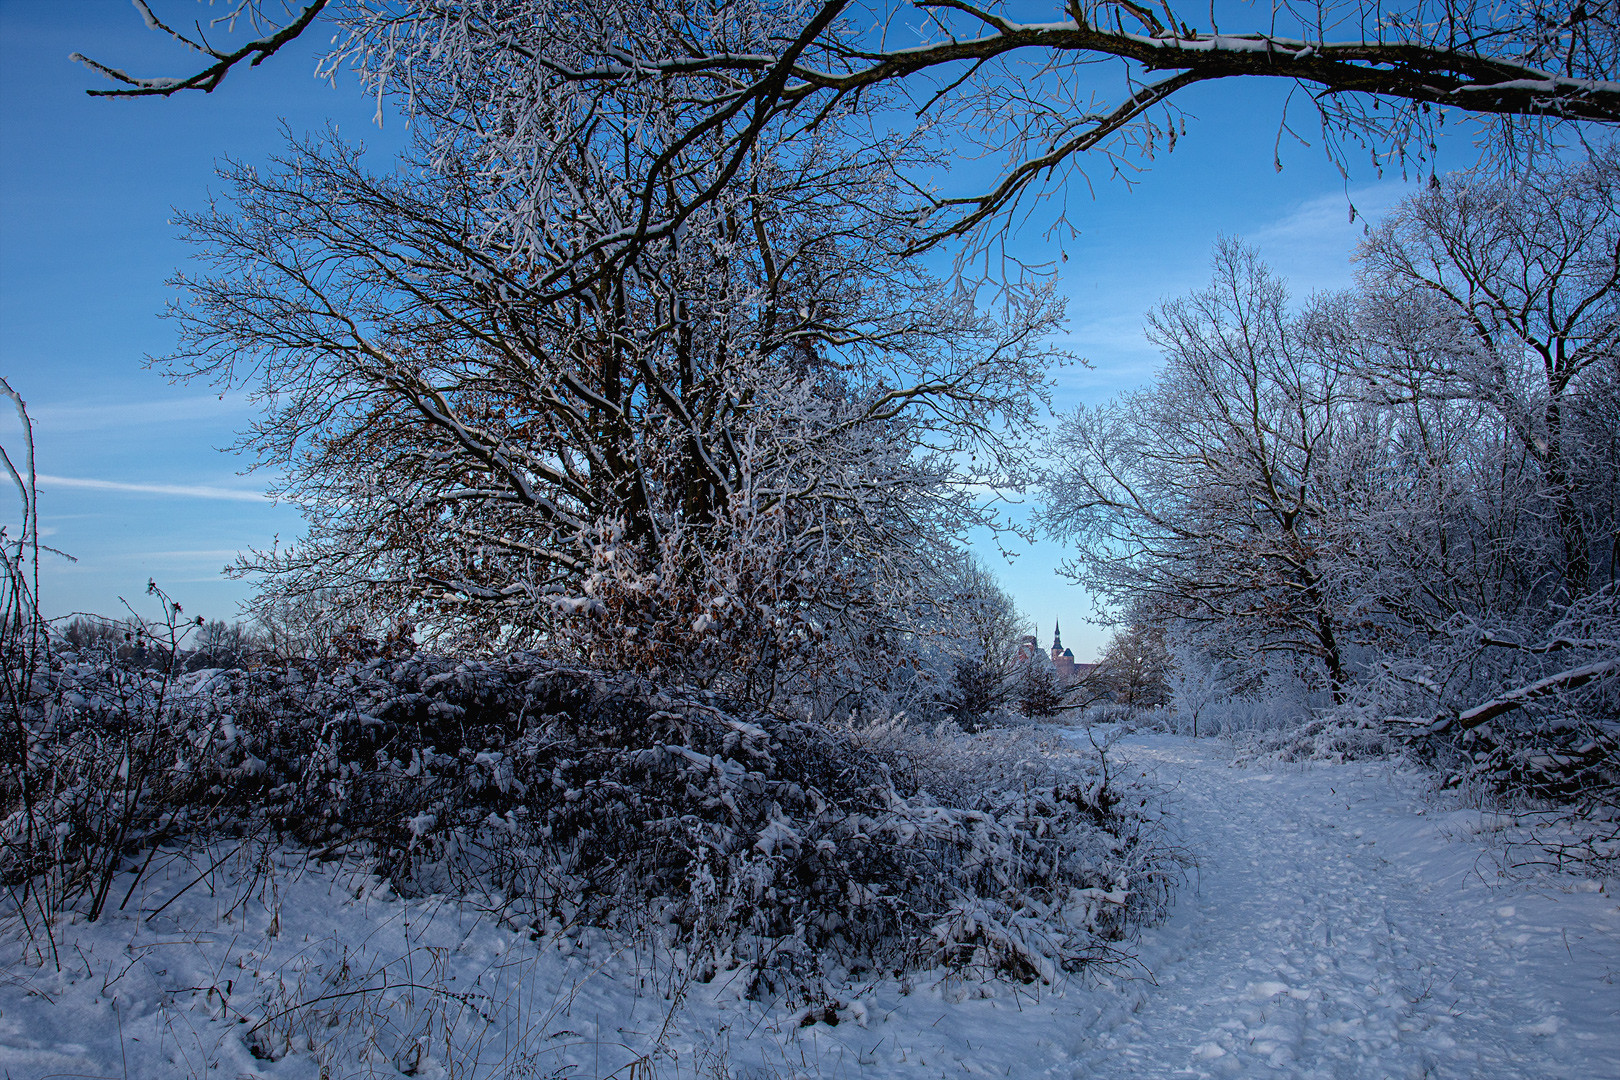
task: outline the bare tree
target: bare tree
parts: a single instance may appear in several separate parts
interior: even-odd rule
[[[1591,583],[1595,546],[1609,547],[1614,539],[1583,515],[1580,474],[1585,473],[1583,438],[1572,434],[1570,414],[1585,382],[1613,370],[1620,347],[1620,144],[1611,143],[1583,161],[1557,163],[1509,182],[1475,174],[1450,177],[1404,203],[1361,247],[1362,282],[1384,307],[1409,312],[1415,303],[1432,305],[1427,317],[1453,339],[1421,351],[1395,348],[1396,377],[1408,386],[1421,378],[1426,396],[1460,396],[1492,409],[1513,434],[1534,471],[1538,495],[1557,524],[1565,603],[1585,594]]]
[[[1173,662],[1163,628],[1129,624],[1117,629],[1100,655],[1098,664],[1105,684],[1116,703],[1137,708],[1164,704],[1169,696],[1169,680]]]
[[[1049,483],[1048,528],[1079,545],[1073,571],[1125,610],[1186,625],[1216,628],[1238,648],[1313,656],[1339,700],[1362,678],[1410,678],[1399,698],[1454,716],[1519,684],[1571,691],[1597,678],[1557,679],[1607,661],[1606,598],[1613,588],[1613,436],[1587,419],[1611,414],[1616,346],[1616,219],[1608,151],[1512,187],[1456,176],[1407,202],[1364,246],[1364,286],[1354,294],[1317,298],[1298,314],[1289,313],[1283,288],[1238,247],[1221,248],[1215,288],[1162,307],[1148,323],[1167,355],[1157,382],[1123,401],[1070,418],[1054,443],[1066,465]],[[1585,642],[1541,650],[1535,642]],[[1588,630],[1557,630],[1572,619]]]
[[[1615,549],[1620,513],[1615,496],[1617,367],[1620,363],[1620,154],[1612,145],[1509,183],[1469,174],[1451,177],[1410,199],[1363,245],[1363,286],[1354,331],[1362,344],[1367,397],[1397,436],[1381,453],[1380,511],[1344,524],[1363,539],[1346,553],[1347,588],[1400,626],[1384,636],[1368,677],[1382,706],[1416,721],[1425,741],[1457,764],[1451,774],[1611,813],[1620,751],[1607,722],[1620,698],[1620,640]]]
[[[1336,696],[1347,686],[1342,609],[1331,587],[1322,478],[1341,415],[1353,402],[1349,379],[1333,353],[1318,351],[1311,320],[1290,313],[1285,286],[1240,244],[1225,240],[1216,251],[1214,280],[1207,290],[1165,304],[1149,318],[1149,333],[1165,351],[1165,367],[1151,386],[1100,408],[1080,410],[1065,421],[1052,442],[1053,456],[1064,464],[1048,478],[1041,522],[1053,535],[1078,545],[1070,573],[1110,601],[1156,620],[1228,625],[1254,636],[1254,648],[1315,656]]]
[[[368,172],[356,151],[335,141],[298,143],[272,170],[232,167],[233,200],[182,220],[211,263],[177,309],[184,347],[163,365],[172,374],[252,384],[266,412],[243,444],[287,476],[282,492],[307,510],[310,538],[243,567],[268,575],[273,595],[337,593],[389,620],[407,613],[428,632],[484,643],[548,643],[613,668],[736,676],[765,697],[789,671],[822,662],[830,642],[866,640],[925,589],[960,530],[990,514],[971,499],[969,484],[1014,479],[1052,357],[1039,341],[1059,312],[1048,295],[1015,302],[997,319],[893,253],[871,208],[886,199],[886,167],[809,137],[755,153],[747,174],[636,260],[604,271],[586,254],[597,236],[619,233],[637,210],[626,186],[643,151],[612,136],[584,142],[550,163],[552,237],[522,246],[502,243],[487,226],[530,194],[473,168],[434,167],[431,132],[415,152],[394,175]],[[697,156],[684,186],[706,185],[706,157]],[[469,108],[468,124],[495,120]]]
[[[1200,649],[1194,640],[1172,639],[1167,647],[1171,659],[1166,681],[1167,701],[1175,719],[1188,721],[1192,738],[1198,738],[1200,717],[1228,692],[1220,662]]]
[[[1620,243],[1614,193],[1615,151],[1604,149],[1510,185],[1471,175],[1449,177],[1409,200],[1364,244],[1361,288],[1289,311],[1282,286],[1233,244],[1218,251],[1215,288],[1163,306],[1148,323],[1167,357],[1156,382],[1119,403],[1071,417],[1055,440],[1066,465],[1050,482],[1046,525],[1079,545],[1073,571],[1123,609],[1193,631],[1208,659],[1221,659],[1233,690],[1244,665],[1228,662],[1260,652],[1313,659],[1336,700],[1407,720],[1457,780],[1465,777],[1608,814],[1615,803],[1617,747],[1610,720],[1620,697],[1620,584],[1614,575],[1616,434],[1601,418],[1615,417]],[[1176,690],[1205,693],[1188,666]]]

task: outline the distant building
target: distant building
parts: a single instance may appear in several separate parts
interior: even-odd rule
[[[1067,684],[1086,679],[1096,668],[1098,664],[1076,662],[1072,650],[1064,648],[1061,643],[1060,625],[1055,625],[1053,644],[1049,654],[1051,663],[1060,683]],[[1026,635],[1021,639],[1016,658],[1019,663],[1029,662],[1041,656],[1036,636]]]
[[[1055,622],[1053,643],[1050,652],[1050,657],[1059,680],[1064,683],[1072,683],[1083,679],[1090,675],[1097,665],[1092,663],[1077,663],[1071,650],[1063,647],[1061,641],[1060,624]]]

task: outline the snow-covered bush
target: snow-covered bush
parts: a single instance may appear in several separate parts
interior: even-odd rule
[[[241,750],[229,693],[220,671],[177,672],[121,662],[94,648],[58,657],[32,674],[29,697],[15,703],[5,765],[0,777],[0,883],[14,890],[14,899],[31,895],[43,914],[69,905],[97,918],[111,898],[107,890],[132,853],[147,850],[169,838],[213,830],[237,811],[226,790],[264,770],[264,762]]]
[[[1277,657],[1264,657],[1242,664],[1218,647],[1211,647],[1211,636],[1186,633],[1171,640],[1170,651],[1173,662],[1167,681],[1169,702],[1160,719],[1167,731],[1194,736],[1230,735],[1266,731],[1285,731],[1306,723],[1313,716],[1313,706],[1322,704],[1323,694],[1312,692],[1294,665]]]
[[[1284,694],[1224,697],[1209,703],[1200,711],[1197,734],[1202,735],[1232,735],[1237,733],[1286,730],[1308,722],[1311,715],[1310,705],[1299,697]],[[1187,714],[1170,713],[1170,729],[1177,734],[1193,734]]]
[[[815,984],[826,964],[887,971],[942,965],[977,967],[1028,980],[1114,957],[1131,923],[1160,910],[1173,871],[1156,837],[1147,794],[1122,786],[1105,765],[1023,730],[965,737],[961,733],[837,728],[743,708],[707,692],[661,689],[637,677],[554,668],[532,654],[459,662],[420,653],[402,658],[377,657],[324,674],[291,670],[191,672],[166,686],[109,665],[69,665],[47,674],[29,720],[41,767],[59,796],[35,807],[34,831],[56,838],[44,865],[6,857],[10,881],[52,871],[51,859],[92,881],[138,870],[155,844],[247,834],[366,858],[400,890],[484,896],[506,917],[540,928],[590,926],[659,931],[701,980],[726,967],[746,967],[759,992],[799,992]],[[7,776],[8,809],[16,821],[18,780]]]
[[[1403,747],[1384,724],[1366,710],[1344,709],[1311,719],[1296,726],[1255,731],[1240,741],[1241,750],[1233,763],[1246,763],[1251,761],[1282,762],[1322,761],[1339,762],[1392,757],[1401,753]]]
[[[1529,812],[1541,823],[1561,865],[1580,864],[1593,872],[1607,872],[1620,857],[1620,680],[1620,595],[1612,585],[1565,609],[1556,619],[1524,620],[1530,624],[1502,630],[1459,619],[1424,650],[1384,661],[1369,693],[1392,732],[1435,768],[1444,786],[1470,789],[1509,809]],[[1571,842],[1571,829],[1582,838]]]

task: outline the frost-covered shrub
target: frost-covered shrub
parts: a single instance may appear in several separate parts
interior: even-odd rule
[[[1123,724],[1142,724],[1152,726],[1161,721],[1164,714],[1162,710],[1156,707],[1143,708],[1114,702],[1104,701],[1089,705],[1072,716],[1088,725]]]
[[[1339,762],[1386,758],[1399,754],[1403,747],[1387,728],[1364,709],[1342,709],[1307,721],[1297,726],[1256,732],[1243,739],[1236,763],[1255,761],[1297,762],[1310,761]]]
[[[1620,726],[1613,711],[1587,696],[1555,692],[1459,731],[1447,716],[1415,729],[1400,722],[1390,728],[1435,770],[1443,786],[1468,791],[1489,804],[1517,815],[1558,868],[1597,875],[1612,874],[1620,862]]]
[[[422,654],[352,663],[336,671],[198,672],[179,677],[154,698],[156,684],[109,666],[70,666],[53,673],[35,712],[34,734],[65,796],[41,810],[34,827],[63,839],[46,857],[137,871],[144,851],[166,839],[249,833],[365,856],[400,889],[484,895],[508,918],[540,927],[600,926],[653,931],[686,955],[696,977],[746,964],[760,992],[809,987],[827,964],[892,970],[939,964],[982,967],[1020,979],[1045,978],[1112,955],[1131,922],[1158,910],[1169,878],[1144,794],[1120,788],[1105,768],[1023,730],[970,739],[958,733],[856,732],[744,709],[708,693],[662,689],[634,677],[554,668],[533,655],[457,661]],[[14,859],[3,867],[14,879],[46,868]]]
[[[1310,668],[1289,657],[1243,650],[1211,631],[1200,632],[1184,627],[1170,637],[1167,649],[1171,661],[1166,680],[1166,709],[1153,719],[1171,733],[1195,736],[1219,735],[1288,730],[1310,721],[1316,708],[1326,705],[1329,696],[1313,686]]]
[[[1100,905],[1087,919],[1103,919],[1111,936],[1122,936],[1127,925],[1156,919],[1167,903],[1174,870],[1158,833],[1156,804],[1149,790],[1126,784],[1112,771],[1104,747],[1084,755],[1064,736],[1032,724],[995,728],[969,735],[950,722],[919,727],[892,720],[854,733],[860,744],[894,763],[896,777],[922,801],[980,810],[997,823],[1014,825],[992,869],[1013,871],[1035,857],[1059,856],[1079,868],[1086,880],[1105,881],[1106,896],[1087,891],[1083,897]],[[1049,841],[1046,849],[1030,843],[1031,836]]]
[[[1620,678],[1620,592],[1610,585],[1555,612],[1530,612],[1496,626],[1458,617],[1419,649],[1381,660],[1363,695],[1399,738],[1436,771],[1444,786],[1464,788],[1506,808],[1530,813],[1546,825],[1546,843],[1560,865],[1580,864],[1599,874],[1620,858]]]
[[[1311,714],[1309,702],[1295,696],[1281,694],[1253,698],[1245,696],[1222,697],[1204,704],[1199,711],[1197,722],[1197,735],[1224,735],[1268,731],[1286,731],[1307,722]],[[1186,712],[1169,712],[1167,720],[1170,731],[1177,734],[1193,734],[1192,717]]]
[[[160,649],[121,660],[101,645],[38,658],[25,695],[8,703],[8,722],[0,733],[0,883],[46,912],[71,904],[97,918],[109,901],[109,886],[131,856],[169,838],[213,829],[236,816],[235,787],[250,791],[266,763],[243,751],[234,722],[236,710],[246,702],[216,669],[184,673],[175,658],[187,627],[171,617]],[[171,658],[167,664],[151,664],[152,652]],[[177,618],[180,608],[162,597]]]

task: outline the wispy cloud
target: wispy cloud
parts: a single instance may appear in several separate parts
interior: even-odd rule
[[[89,478],[76,478],[41,474],[37,477],[40,487],[72,488],[124,493],[190,498],[252,502],[265,502],[268,497],[260,491],[226,488],[204,485],[130,483]]]
[[[46,402],[30,406],[29,410],[38,431],[42,433],[94,431],[201,420],[209,420],[234,423],[248,407],[244,397],[237,395],[224,399],[212,394],[138,402],[114,401],[69,404]]]
[[[1259,248],[1262,257],[1288,279],[1295,295],[1301,297],[1312,290],[1348,287],[1353,279],[1352,255],[1368,224],[1378,220],[1413,189],[1409,183],[1388,180],[1343,192],[1329,193],[1302,201],[1281,216],[1245,237]]]
[[[1080,318],[1060,340],[1075,351],[1084,355],[1088,349],[1106,351],[1139,351],[1151,349],[1143,332],[1144,313],[1151,301],[1144,291],[1121,298],[1113,298],[1108,307],[1113,310],[1106,315],[1104,305],[1092,302],[1079,310]],[[1134,310],[1134,306],[1140,306],[1142,310]]]
[[[203,549],[198,550],[147,551],[131,553],[128,558],[141,561],[185,563],[201,563],[225,560],[234,560],[243,552],[239,549]]]

